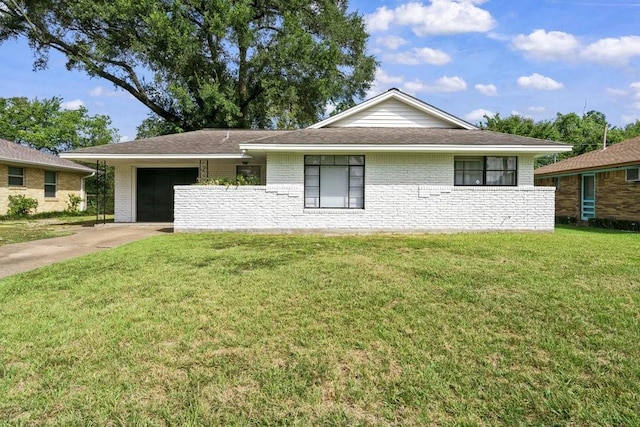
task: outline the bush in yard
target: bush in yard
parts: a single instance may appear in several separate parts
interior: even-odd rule
[[[78,195],[74,194],[69,194],[69,199],[67,202],[67,207],[65,211],[67,213],[73,215],[78,215],[80,212],[80,203],[82,202],[82,198]]]
[[[11,218],[17,218],[27,216],[37,209],[38,203],[37,199],[30,198],[23,195],[19,195],[13,196],[8,196],[9,202],[9,206],[7,216]]]

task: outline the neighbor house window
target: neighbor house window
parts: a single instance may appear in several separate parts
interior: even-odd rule
[[[513,186],[517,185],[517,156],[475,156],[473,157],[455,157],[454,162],[455,179],[454,184],[460,186]]]
[[[236,166],[236,178],[238,175],[251,180],[254,182],[260,183],[261,179],[261,170],[260,166],[250,165],[243,165],[241,166]]]
[[[626,181],[640,181],[640,168],[635,168],[631,169],[627,169],[626,172]]]
[[[52,171],[44,171],[44,187],[45,197],[56,197],[57,181],[57,173]]]
[[[364,173],[365,157],[361,155],[310,155],[305,157],[305,208],[341,208],[364,209]]]
[[[8,186],[25,186],[24,179],[24,168],[18,167],[14,167],[8,166]]]

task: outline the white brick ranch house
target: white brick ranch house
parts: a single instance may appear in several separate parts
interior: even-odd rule
[[[173,221],[175,231],[233,230],[441,231],[446,230],[552,230],[554,226],[554,188],[534,186],[533,164],[536,156],[569,151],[572,147],[555,142],[485,131],[396,89],[392,89],[352,108],[304,129],[292,131],[246,130],[203,130],[77,150],[62,154],[66,158],[87,161],[104,161],[115,167],[115,222]],[[192,185],[198,178],[219,177],[235,178],[238,174],[260,176],[261,186],[214,186]]]

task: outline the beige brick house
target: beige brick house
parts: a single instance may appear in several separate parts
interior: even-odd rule
[[[632,139],[556,163],[535,169],[535,184],[541,186],[556,186],[556,217],[574,218],[579,221],[586,221],[593,218],[629,221],[640,221],[640,136]]]
[[[84,179],[93,173],[93,169],[86,167],[65,159],[38,151],[0,138],[0,216],[7,213],[10,195],[22,195],[38,200],[37,212],[61,211],[66,209],[70,194],[79,195],[85,201]]]

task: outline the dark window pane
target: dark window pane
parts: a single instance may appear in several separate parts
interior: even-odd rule
[[[308,165],[319,165],[320,163],[320,156],[314,155],[308,155],[310,156],[305,156],[305,164]]]
[[[349,156],[349,164],[352,165],[364,165],[364,156]]]
[[[362,177],[364,174],[364,167],[358,166],[352,166],[350,169],[350,176],[353,177]]]
[[[24,174],[24,169],[20,167],[13,167],[9,166],[8,169],[8,175],[9,175],[18,176],[16,175],[23,176]]]
[[[514,171],[487,171],[486,176],[486,185],[515,185],[516,181],[515,178],[516,176]]]
[[[335,156],[335,165],[348,165],[349,163],[348,156]]]
[[[315,187],[319,186],[320,181],[319,176],[307,176],[306,179],[306,185]]]
[[[321,156],[321,165],[334,165],[335,160],[334,156],[330,155],[325,155],[327,156]]]
[[[45,197],[55,197],[56,193],[56,187],[57,186],[53,185],[46,184],[44,188],[45,192]]]
[[[19,176],[9,176],[8,180],[8,184],[11,186],[24,186],[24,181],[23,177]]]
[[[320,172],[320,167],[316,166],[307,166],[305,169],[305,175],[310,176],[319,176]]]

